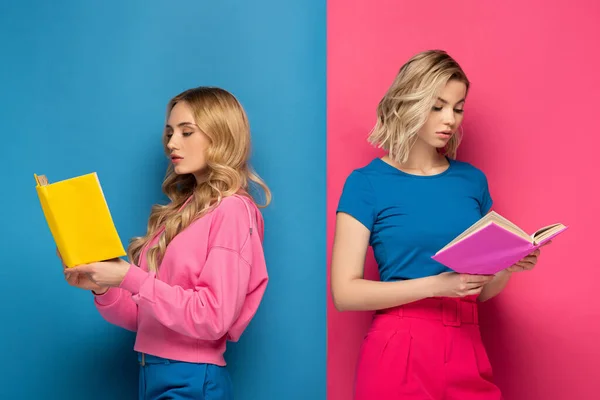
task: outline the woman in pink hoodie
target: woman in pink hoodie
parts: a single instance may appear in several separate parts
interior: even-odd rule
[[[219,88],[199,87],[179,94],[169,102],[163,140],[165,151],[171,160],[162,189],[171,201],[168,205],[156,205],[151,211],[146,236],[132,239],[128,249],[129,262],[119,259],[63,269],[69,285],[93,291],[96,308],[107,321],[136,333],[135,347],[140,364],[139,399],[232,399],[233,391],[223,356],[227,340],[236,342],[255,314],[263,296],[268,279],[262,244],[263,238],[263,220],[257,204],[249,194],[249,186],[253,183],[261,187],[265,195],[265,207],[270,201],[270,190],[249,165],[251,143],[248,120],[243,108],[233,95]]]

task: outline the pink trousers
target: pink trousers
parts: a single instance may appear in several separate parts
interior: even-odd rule
[[[361,347],[358,363],[355,385],[355,400],[405,400],[502,400],[502,395],[492,380],[492,369],[482,342],[478,322],[477,306],[473,297],[464,299],[444,298],[429,298],[406,305],[377,312]]]

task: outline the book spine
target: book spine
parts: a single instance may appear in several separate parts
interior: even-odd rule
[[[117,230],[115,222],[112,216],[112,211],[111,213],[110,208],[107,201],[101,184],[98,176],[96,172],[94,172],[93,175],[96,179],[97,184],[105,205],[108,211],[108,218],[112,226],[112,229],[114,233],[118,238],[119,236]],[[120,239],[119,237],[119,239],[119,243],[123,253],[126,255],[126,251]]]
[[[57,247],[65,264],[70,266],[68,260],[70,260],[70,256],[65,249],[61,233],[51,208],[49,200],[49,194],[47,185],[42,185],[38,187],[37,186],[38,194],[43,212],[46,218],[47,224]]]

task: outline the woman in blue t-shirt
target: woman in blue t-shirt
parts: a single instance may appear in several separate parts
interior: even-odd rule
[[[511,267],[493,276],[457,274],[430,258],[434,253],[491,210],[492,203],[486,177],[479,169],[465,162],[456,161],[455,156],[460,140],[459,133],[469,82],[461,66],[444,51],[427,51],[416,55],[403,66],[377,108],[377,122],[368,141],[389,153],[352,172],[347,179],[338,205],[331,271],[333,299],[338,310],[377,310],[371,327],[361,346],[355,382],[355,400],[427,399],[488,400],[502,398],[499,388],[492,382],[492,370],[480,337],[476,300],[484,301],[497,295],[505,286],[512,272],[533,269],[539,254],[538,250]],[[369,245],[373,247],[381,282],[363,279],[365,254]]]

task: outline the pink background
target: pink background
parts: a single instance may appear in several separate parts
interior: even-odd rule
[[[381,154],[368,146],[366,136],[374,123],[376,106],[402,63],[415,53],[429,48],[443,48],[460,62],[472,82],[465,115],[465,139],[457,157],[475,164],[487,173],[496,210],[529,231],[554,222],[564,222],[571,228],[544,251],[535,271],[515,275],[501,296],[481,306],[483,335],[497,378],[507,400],[579,400],[600,398],[600,263],[595,252],[598,247],[595,231],[600,227],[598,184],[600,169],[600,80],[599,76],[600,8],[598,1],[486,1],[418,2],[412,1],[328,0],[328,234],[329,256],[334,233],[335,211],[344,180],[351,171]],[[328,295],[328,400],[350,400],[358,347],[370,320],[370,313],[337,313]],[[374,277],[374,263],[369,253],[368,277]]]

